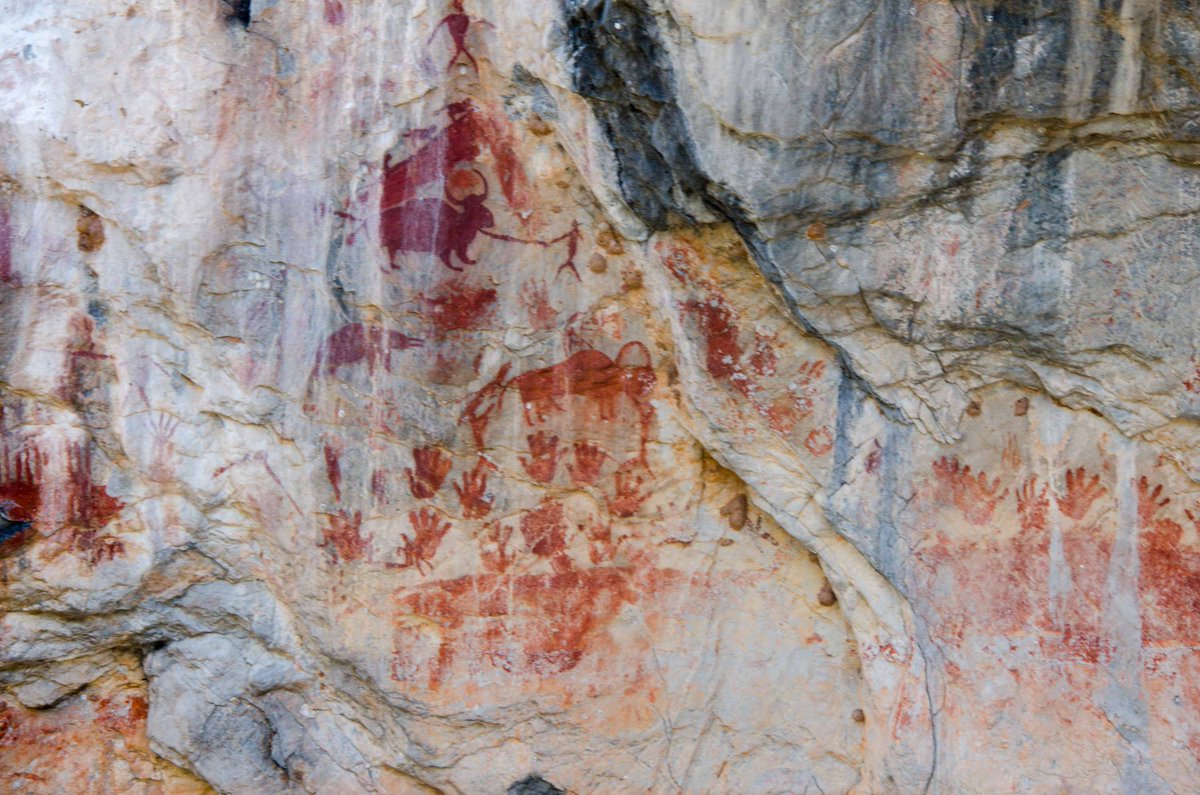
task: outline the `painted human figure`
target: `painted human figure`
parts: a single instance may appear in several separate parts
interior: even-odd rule
[[[454,52],[446,67],[448,72],[461,57],[465,56],[470,62],[475,71],[478,72],[478,63],[470,51],[466,43],[467,34],[473,21],[477,21],[492,28],[492,24],[484,20],[474,20],[464,12],[462,0],[453,0],[451,7],[451,13],[447,14],[438,24],[427,40],[428,45],[441,27],[445,26],[454,45]]]

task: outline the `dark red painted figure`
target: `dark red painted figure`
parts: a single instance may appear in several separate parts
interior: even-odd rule
[[[494,217],[484,204],[488,196],[488,183],[480,172],[475,172],[483,182],[484,189],[482,193],[467,194],[458,201],[459,208],[448,199],[422,198],[414,199],[382,211],[380,219],[380,236],[390,263],[397,252],[404,251],[433,253],[451,270],[462,271],[453,261],[455,255],[462,264],[471,265],[477,262],[469,256],[469,247],[480,232],[495,225]]]
[[[366,361],[371,375],[381,366],[390,373],[390,356],[393,351],[401,351],[422,345],[422,341],[399,332],[361,323],[351,323],[331,334],[325,343],[321,354],[326,374],[333,374],[339,366]]]
[[[478,73],[478,63],[470,51],[466,43],[467,34],[473,21],[492,27],[491,23],[485,20],[474,20],[464,12],[462,0],[453,0],[451,5],[452,13],[446,15],[438,24],[427,40],[428,45],[441,27],[445,26],[454,45],[454,51],[446,67],[448,72],[461,57],[465,56],[470,62],[474,70]]]
[[[482,151],[482,144],[490,138],[487,123],[471,100],[463,100],[446,106],[449,122],[446,127],[437,132],[432,128],[411,131],[404,136],[424,141],[424,145],[406,159],[393,163],[390,156],[385,160],[380,209],[385,211],[413,198],[421,187],[450,174],[458,164],[474,162]]]

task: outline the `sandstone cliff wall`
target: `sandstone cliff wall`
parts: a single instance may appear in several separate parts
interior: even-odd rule
[[[11,0],[0,29],[0,501],[0,751],[0,774],[19,792],[421,793],[1190,792],[1200,778],[1200,231],[1200,8],[1188,0],[746,0],[403,1]]]

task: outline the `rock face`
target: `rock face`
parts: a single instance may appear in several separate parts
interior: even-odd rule
[[[0,769],[19,792],[421,793],[1186,792],[1200,779],[1200,326],[1196,320],[1200,133],[1200,19],[1192,2],[716,1],[712,0],[100,2],[16,3],[0,28],[0,283]]]

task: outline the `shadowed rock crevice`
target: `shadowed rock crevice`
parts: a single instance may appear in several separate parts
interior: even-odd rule
[[[565,790],[559,788],[537,775],[531,775],[510,785],[507,790],[507,795],[565,795]]]

